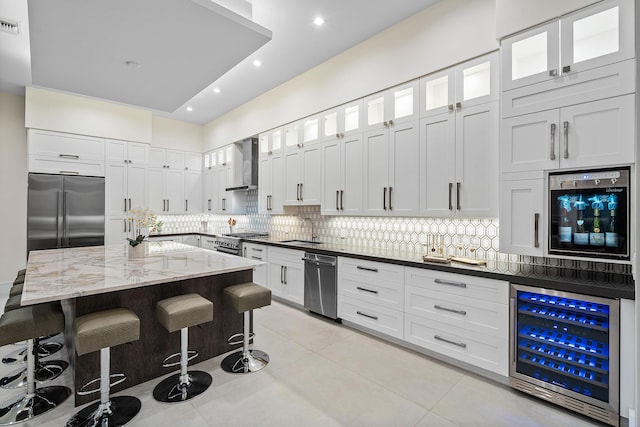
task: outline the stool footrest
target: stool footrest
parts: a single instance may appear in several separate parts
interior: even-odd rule
[[[101,378],[97,378],[90,381],[81,387],[76,393],[78,396],[83,396],[95,393],[100,391],[100,387],[91,390],[87,390],[88,387],[96,383],[100,384]],[[117,373],[113,374],[110,374],[109,377],[110,382],[109,387],[110,388],[120,384],[126,380],[126,375],[121,373]]]
[[[228,338],[228,344],[230,345],[234,345],[243,344],[244,334],[245,333],[237,333]],[[251,332],[249,336],[250,344],[255,337],[255,333]]]
[[[180,356],[181,358],[181,353],[178,352],[171,355],[165,358],[162,363],[162,367],[168,368],[169,367],[179,366],[181,363]],[[191,350],[187,352],[187,362],[189,362],[199,356],[199,352]],[[178,357],[178,361],[176,362],[169,363],[169,360],[175,358]]]

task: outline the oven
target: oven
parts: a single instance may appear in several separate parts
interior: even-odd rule
[[[619,300],[602,298],[513,284],[510,291],[510,384],[514,388],[611,425],[617,426],[619,422]]]
[[[268,233],[256,232],[244,232],[240,233],[234,233],[224,234],[216,237],[214,245],[216,251],[238,256],[242,256],[242,240],[250,238],[261,238],[268,237]]]
[[[618,260],[630,260],[630,168],[620,168],[618,169],[603,169],[595,171],[578,171],[567,173],[549,173],[549,235],[548,250],[549,254]]]

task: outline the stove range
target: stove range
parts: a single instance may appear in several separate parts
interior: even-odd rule
[[[242,239],[268,237],[268,233],[262,232],[240,232],[238,233],[230,233],[217,236],[215,240],[215,246],[217,251],[240,256],[242,255]]]

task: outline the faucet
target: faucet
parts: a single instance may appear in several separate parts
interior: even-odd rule
[[[312,220],[311,219],[311,218],[306,217],[302,219],[301,228],[304,223],[304,222],[308,220],[310,222],[311,226],[311,241],[315,241],[317,237],[314,232],[314,225]]]

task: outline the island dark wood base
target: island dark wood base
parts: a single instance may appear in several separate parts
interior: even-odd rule
[[[64,305],[66,320],[66,341],[68,345],[70,362],[73,370],[74,389],[77,390],[89,381],[100,376],[99,351],[78,357],[73,350],[71,325],[75,317],[102,310],[121,307],[128,308],[140,317],[140,340],[111,348],[111,373],[124,373],[127,377],[125,382],[112,388],[113,393],[178,370],[179,366],[168,368],[162,368],[162,361],[169,355],[180,351],[180,331],[169,333],[157,322],[155,313],[157,301],[185,293],[197,293],[213,302],[214,308],[214,320],[196,327],[189,328],[189,349],[197,351],[199,355],[192,363],[197,363],[241,347],[241,345],[229,345],[226,340],[232,335],[243,330],[243,316],[225,304],[222,293],[224,288],[231,285],[252,281],[252,269],[200,278],[173,282],[68,300]],[[99,398],[99,392],[94,395],[84,396],[75,395],[75,405],[79,406]]]

